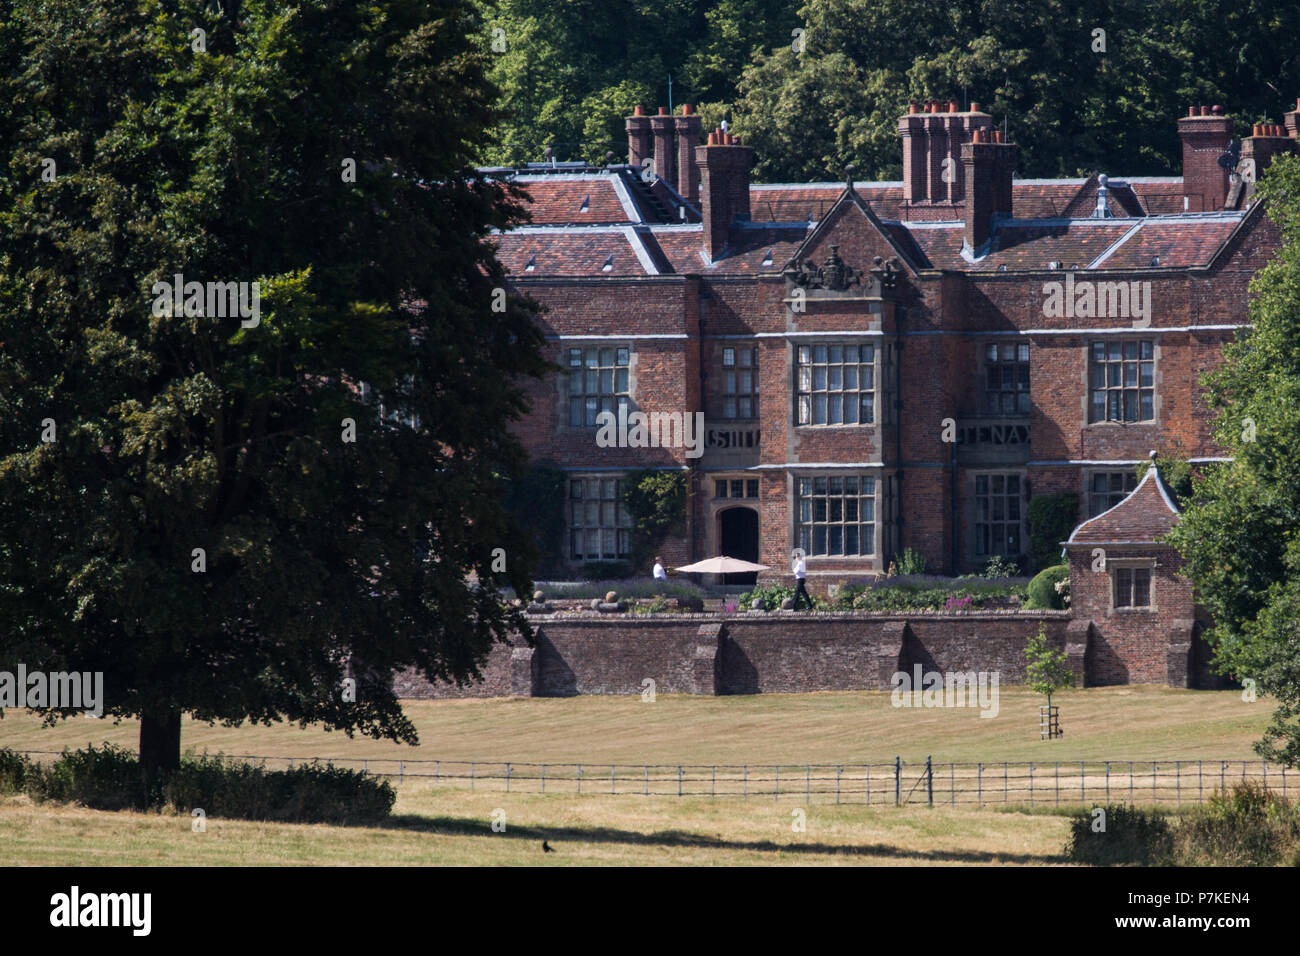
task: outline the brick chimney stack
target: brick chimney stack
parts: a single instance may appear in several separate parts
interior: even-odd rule
[[[674,129],[674,121],[667,107],[658,107],[658,115],[651,117],[651,126],[654,143],[654,172],[661,178],[670,184],[675,182],[675,162],[673,137]]]
[[[965,197],[965,246],[975,255],[991,240],[995,219],[1012,216],[1012,179],[1018,157],[1018,148],[1013,144],[1004,142],[1003,131],[980,127],[972,132],[972,139],[961,147],[961,158]]]
[[[628,164],[640,169],[644,159],[652,157],[650,117],[646,113],[643,106],[635,106],[634,115],[626,118],[626,129],[628,136]]]
[[[695,149],[695,163],[699,170],[700,194],[705,250],[711,261],[717,261],[727,244],[734,222],[750,220],[750,175],[753,163],[753,149],[742,145],[737,137],[719,128],[709,134],[708,143]]]
[[[1246,192],[1247,198],[1254,193],[1253,183],[1257,181],[1277,155],[1296,152],[1296,141],[1288,133],[1288,127],[1281,124],[1254,124],[1252,135],[1242,139],[1240,158],[1243,164],[1247,159],[1253,162],[1253,176]],[[1288,124],[1295,121],[1295,112],[1286,114]]]
[[[1300,99],[1296,100],[1296,109],[1284,113],[1284,123],[1287,136],[1293,140],[1300,139]]]
[[[677,192],[691,204],[699,204],[699,170],[694,161],[694,153],[699,144],[701,129],[701,119],[694,111],[692,104],[682,104],[682,115],[674,118],[677,148]]]
[[[1222,106],[1210,106],[1189,107],[1188,115],[1179,120],[1178,128],[1183,148],[1183,173],[1184,209],[1190,212],[1215,211],[1223,209],[1229,188],[1229,171],[1219,164],[1219,158],[1230,146],[1232,135],[1232,125]]]
[[[992,116],[980,111],[979,104],[973,103],[968,112],[959,112],[959,102],[952,100],[910,104],[909,113],[899,119],[899,129],[903,144],[903,201],[908,210],[907,219],[951,218],[953,209],[927,209],[937,203],[948,207],[964,201],[966,193],[961,167],[961,147],[969,141],[976,130],[992,129]]]

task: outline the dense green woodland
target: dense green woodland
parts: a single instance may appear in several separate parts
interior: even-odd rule
[[[653,107],[672,103],[696,103],[708,129],[724,117],[756,152],[756,181],[819,181],[840,179],[845,163],[855,163],[858,178],[897,179],[902,174],[896,122],[911,99],[939,98],[978,103],[1002,122],[1021,150],[1019,176],[1042,177],[1098,172],[1129,176],[1177,174],[1182,163],[1175,122],[1191,104],[1224,104],[1244,132],[1252,122],[1277,122],[1300,94],[1300,5],[1288,0],[788,0],[497,0],[475,0],[484,10],[482,42],[509,118],[480,152],[480,162],[507,164],[540,161],[548,144],[560,160],[602,161],[607,151],[626,158],[623,118],[638,104]]]

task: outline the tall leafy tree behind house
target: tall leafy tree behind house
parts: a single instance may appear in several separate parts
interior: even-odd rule
[[[1288,157],[1275,161],[1259,183],[1268,213],[1281,228],[1283,241],[1277,260],[1265,267],[1253,281],[1249,331],[1225,350],[1225,363],[1207,376],[1210,402],[1216,412],[1215,439],[1232,459],[1196,479],[1186,509],[1171,538],[1181,553],[1199,599],[1214,616],[1214,627],[1205,635],[1213,646],[1220,671],[1255,683],[1259,691],[1277,698],[1275,716],[1257,750],[1262,755],[1295,766],[1300,764],[1300,445],[1300,242],[1300,159]]]
[[[1282,39],[1300,30],[1300,9],[1279,0],[1177,0],[1152,5],[1141,0],[1036,0],[1032,3],[997,0],[806,0],[798,11],[808,42],[802,54],[783,47],[748,70],[740,80],[734,127],[756,148],[756,175],[769,180],[805,180],[839,176],[846,162],[856,163],[858,177],[897,178],[902,168],[895,128],[910,99],[957,98],[964,109],[971,100],[1007,123],[1010,138],[1021,146],[1020,176],[1058,176],[1094,171],[1139,175],[1167,174],[1180,166],[1175,120],[1189,104],[1226,103],[1244,131],[1252,120],[1276,117],[1300,91],[1300,58]]]
[[[150,769],[178,764],[181,714],[225,722],[295,720],[414,743],[415,735],[386,681],[395,668],[414,666],[430,678],[469,679],[496,639],[527,624],[496,598],[499,584],[526,594],[532,545],[487,489],[520,469],[524,456],[508,426],[526,407],[520,380],[546,369],[530,302],[495,296],[504,280],[487,235],[520,215],[514,196],[473,173],[470,156],[498,116],[476,40],[479,25],[459,2],[308,0],[292,5],[245,0],[231,16],[204,2],[17,1],[0,29],[6,156],[0,199],[0,667],[105,672],[106,713],[141,718],[141,757]],[[154,302],[155,284],[181,273],[186,281],[260,282],[260,321],[187,314]],[[359,682],[354,701],[340,689],[347,673]]]
[[[1007,124],[1010,137],[1021,146],[1021,176],[1060,176],[1093,170],[1134,176],[1176,173],[1181,157],[1175,122],[1189,104],[1225,104],[1245,131],[1253,121],[1273,121],[1300,91],[1300,57],[1285,40],[1300,33],[1300,7],[1284,0],[1033,0],[722,0],[712,3],[634,0],[477,0],[487,13],[482,43],[490,50],[493,30],[504,49],[491,53],[491,75],[501,87],[507,116],[497,141],[483,145],[483,161],[510,163],[541,160],[548,144],[559,158],[601,161],[606,151],[626,154],[622,119],[636,105],[667,105],[667,75],[673,75],[675,103],[694,102],[710,123],[726,114],[756,152],[756,178],[769,182],[838,179],[846,163],[855,163],[858,178],[898,178],[901,166],[896,123],[910,99],[949,98],[977,102]]]
[[[668,106],[671,75],[673,103],[716,104],[719,110],[733,98],[736,79],[756,52],[790,40],[792,30],[797,26],[796,5],[788,0],[724,0],[709,4],[679,0],[475,0],[485,15],[480,40],[489,57],[489,76],[503,91],[500,104],[507,114],[492,141],[484,144],[479,157],[487,164],[517,164],[543,160],[545,147],[552,146],[557,159],[602,162],[607,151],[626,160],[626,137],[623,122],[635,106]]]

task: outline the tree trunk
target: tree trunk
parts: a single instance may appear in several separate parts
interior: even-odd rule
[[[152,778],[160,772],[179,769],[180,758],[181,716],[179,709],[141,714],[140,741],[140,757],[142,769],[147,777]]]

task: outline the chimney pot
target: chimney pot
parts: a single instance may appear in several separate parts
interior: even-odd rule
[[[694,111],[693,105],[688,103],[682,105],[682,115],[687,116],[692,115]]]
[[[1004,134],[1002,130],[995,130],[994,133],[995,142],[999,144],[1004,143]]]
[[[1194,106],[1188,106],[1188,117],[1194,117],[1198,115],[1197,108]]]
[[[1199,107],[1199,116],[1206,116],[1210,115],[1210,111],[1208,106],[1203,105]]]
[[[634,106],[634,116],[645,116],[646,112],[644,106],[640,105]]]
[[[948,103],[948,113],[958,113],[960,104],[958,100],[950,100]]]
[[[657,111],[659,116],[665,116],[669,115],[669,109],[666,107],[660,106]]]
[[[981,104],[973,102],[970,106],[970,112],[981,112]]]
[[[909,114],[916,114],[920,112],[920,104],[916,101],[910,101],[909,106]],[[1300,104],[1300,100],[1297,100],[1298,104]]]

